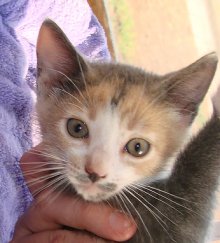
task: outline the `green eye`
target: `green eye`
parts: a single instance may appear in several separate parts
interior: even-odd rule
[[[126,144],[125,148],[128,153],[135,157],[142,157],[146,155],[149,151],[150,149],[150,145],[146,140],[139,138],[135,138],[131,140]]]
[[[67,121],[67,130],[70,135],[75,138],[84,138],[88,137],[89,133],[88,129],[86,125],[83,121],[76,119],[72,118]]]

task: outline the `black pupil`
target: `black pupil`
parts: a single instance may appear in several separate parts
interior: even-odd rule
[[[77,124],[75,127],[74,131],[77,133],[79,133],[82,129],[82,125],[81,124]]]
[[[140,143],[136,143],[135,146],[135,151],[138,153],[142,152],[141,151],[141,144]]]

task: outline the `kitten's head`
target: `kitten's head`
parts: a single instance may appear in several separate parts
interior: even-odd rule
[[[50,154],[54,162],[49,163],[59,186],[65,182],[74,187],[77,193],[87,200],[94,201],[100,201],[108,198],[130,185],[145,180],[151,181],[157,177],[180,148],[184,140],[185,135],[197,112],[198,106],[206,93],[216,69],[217,59],[214,54],[207,55],[184,69],[162,76],[147,73],[137,68],[119,64],[109,63],[90,63],[86,61],[77,53],[64,34],[52,21],[47,20],[43,24],[40,31],[37,45],[38,65],[38,99],[37,106],[46,154]]]

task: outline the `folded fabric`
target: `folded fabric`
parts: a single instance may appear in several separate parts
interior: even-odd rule
[[[62,28],[79,52],[91,60],[109,60],[110,56],[107,47],[103,29],[102,28],[93,14],[86,0],[58,0],[60,1],[49,0],[45,1],[41,0],[0,0],[0,199],[0,243],[8,243],[12,236],[15,224],[19,216],[25,211],[32,199],[24,180],[19,165],[19,160],[23,153],[29,149],[32,145],[32,132],[31,115],[33,111],[33,100],[32,95],[35,85],[36,62],[35,49],[38,31],[42,23],[45,18],[51,18]]]

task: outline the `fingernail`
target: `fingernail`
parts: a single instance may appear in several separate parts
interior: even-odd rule
[[[134,225],[134,222],[121,212],[120,211],[117,211],[113,212],[110,216],[109,220],[110,226],[111,226],[113,230],[122,231],[127,229]]]

